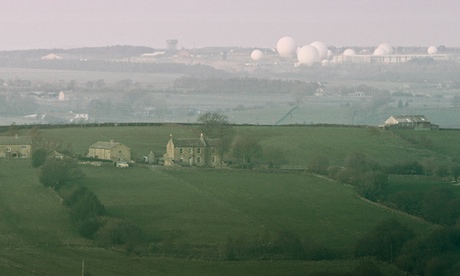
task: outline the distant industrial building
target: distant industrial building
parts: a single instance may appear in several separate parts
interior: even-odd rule
[[[343,54],[334,57],[333,61],[337,63],[350,63],[373,64],[392,64],[403,63],[408,62],[412,60],[416,60],[431,59],[435,61],[440,61],[455,60],[458,56],[447,54],[438,54],[434,55],[424,54],[399,54],[383,55],[361,54],[349,55]]]

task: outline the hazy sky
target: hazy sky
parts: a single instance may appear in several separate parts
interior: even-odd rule
[[[166,48],[166,39],[175,38],[179,40],[179,47],[189,48],[215,46],[274,47],[279,38],[288,35],[293,37],[299,45],[307,44],[318,39],[327,45],[342,46],[376,46],[384,41],[393,46],[418,46],[443,45],[460,47],[460,0],[287,0],[281,1],[261,0],[100,0],[0,0],[0,50],[48,48],[67,48],[118,45],[133,45]]]

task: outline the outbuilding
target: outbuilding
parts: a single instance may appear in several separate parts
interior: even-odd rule
[[[111,140],[108,142],[100,141],[93,144],[89,147],[89,151],[86,157],[105,160],[111,160],[115,162],[119,161],[123,161],[130,162],[131,160],[131,152],[130,148],[120,143],[113,140]]]

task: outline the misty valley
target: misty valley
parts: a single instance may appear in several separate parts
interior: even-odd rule
[[[458,48],[439,47],[428,52],[418,47],[397,47],[395,53],[369,54],[382,48],[329,48],[332,53],[321,62],[284,56],[280,50],[225,47],[194,49],[157,49],[133,46],[112,46],[89,48],[0,51],[0,274],[16,275],[222,275],[456,275],[460,269],[460,192],[458,182],[460,174],[460,68]]]

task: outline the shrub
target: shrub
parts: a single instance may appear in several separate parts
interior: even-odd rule
[[[396,258],[404,244],[415,236],[414,232],[394,219],[392,219],[383,221],[359,240],[355,247],[355,256],[359,257],[366,256],[375,257],[380,260],[385,261],[393,262],[394,258]]]
[[[407,175],[423,175],[424,173],[424,169],[422,165],[418,162],[414,161],[410,162],[403,162],[389,166],[386,168],[386,172],[390,174]]]
[[[78,223],[77,228],[79,234],[86,238],[91,239],[93,239],[95,234],[99,229],[101,225],[100,219],[96,218],[88,218]]]
[[[358,276],[377,276],[384,275],[379,268],[372,259],[366,258],[365,258],[360,261],[358,265],[353,272],[353,275]]]
[[[118,219],[109,218],[99,230],[96,236],[97,239],[102,245],[107,247],[112,246],[121,246],[130,253],[135,251],[135,248],[145,241],[144,235],[141,230],[137,225]]]
[[[40,172],[39,180],[43,185],[47,187],[51,187],[56,190],[62,185],[69,181],[81,179],[85,176],[80,169],[75,161],[71,159],[65,159],[61,160],[57,159],[48,159],[42,166]]]
[[[89,190],[83,187],[79,187],[78,189],[71,194],[67,200],[65,200],[65,204],[70,207],[70,211],[71,217],[73,221],[83,221],[100,216],[105,214],[105,209],[103,205],[99,200],[95,194]]]
[[[32,166],[35,168],[37,168],[44,164],[48,155],[48,153],[46,150],[46,149],[41,148],[36,150],[32,153]]]

